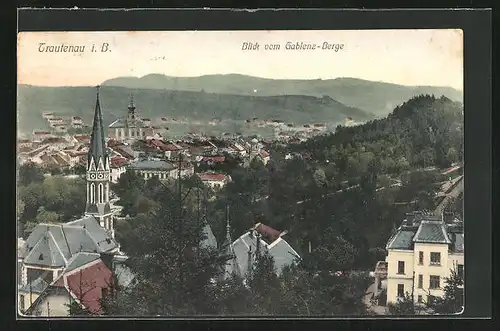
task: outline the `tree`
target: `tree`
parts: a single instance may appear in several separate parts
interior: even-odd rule
[[[387,310],[390,315],[402,316],[415,315],[417,310],[416,309],[416,305],[415,305],[413,297],[407,292],[406,292],[404,297],[403,297],[396,302],[395,303],[391,302],[387,304]]]
[[[57,213],[52,211],[47,211],[42,205],[39,210],[36,216],[35,221],[37,224],[42,223],[58,223],[60,218],[60,217]]]
[[[434,302],[429,303],[429,307],[436,313],[441,314],[456,314],[462,312],[464,305],[464,295],[463,288],[464,282],[463,278],[459,275],[456,269],[450,269],[450,276],[446,277],[445,279],[444,296],[435,298]]]
[[[68,310],[70,316],[87,316],[92,315],[86,308],[81,305],[76,301],[72,298],[69,304],[67,304]]]
[[[136,284],[122,291],[117,295],[116,299],[109,303],[109,307],[116,313],[122,314],[174,316],[179,315],[204,314],[217,314],[221,308],[219,301],[218,288],[214,281],[220,273],[229,257],[222,254],[215,248],[202,246],[200,244],[204,238],[203,223],[197,207],[185,203],[188,195],[195,191],[187,188],[187,192],[182,186],[182,182],[176,181],[173,186],[177,186],[176,190],[172,192],[166,186],[160,195],[170,197],[163,200],[160,209],[146,214],[141,223],[131,231],[129,243],[123,242],[123,250],[129,257],[127,264],[135,276]]]
[[[256,262],[249,276],[249,285],[255,313],[259,315],[275,315],[281,313],[281,285],[275,269],[273,257],[266,251],[259,254],[257,252]]]
[[[26,186],[32,183],[40,183],[44,181],[44,176],[43,172],[40,167],[38,167],[35,163],[31,162],[26,162],[28,163],[25,163],[19,167],[19,184],[25,186]]]

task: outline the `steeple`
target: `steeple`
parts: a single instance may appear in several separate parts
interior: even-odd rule
[[[107,153],[105,141],[105,138],[102,120],[102,115],[100,106],[99,95],[99,86],[97,86],[97,93],[93,124],[93,128],[92,131],[88,156],[87,168],[91,168],[90,167],[92,163],[97,168],[100,160],[104,164],[107,160]]]
[[[234,274],[241,277],[241,271],[237,261],[236,256],[234,250],[232,246],[232,242],[230,232],[229,206],[226,206],[226,237],[223,246],[223,252],[226,256],[230,257],[226,263],[224,267],[224,271],[222,275],[223,279],[228,279]]]
[[[225,245],[229,245],[232,243],[231,238],[230,231],[230,227],[229,210],[229,206],[226,206],[226,232]]]
[[[98,220],[101,226],[110,232],[114,238],[114,232],[113,219],[109,201],[110,175],[110,171],[109,156],[107,152],[99,98],[99,86],[97,86],[97,93],[93,125],[88,156],[86,180],[87,182],[87,188],[86,215],[92,215]]]
[[[130,95],[130,99],[128,107],[129,113],[134,113],[136,106],[135,108],[134,100],[132,92]]]

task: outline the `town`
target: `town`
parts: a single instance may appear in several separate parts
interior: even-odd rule
[[[209,284],[217,284],[226,303],[229,287],[232,297],[242,296],[225,314],[229,314],[246,300],[246,289],[253,293],[260,281],[281,280],[289,287],[294,283],[286,275],[293,271],[298,282],[316,282],[332,277],[339,283],[334,291],[357,293],[351,303],[345,293],[334,299],[342,314],[432,314],[450,304],[444,287],[454,285],[462,296],[464,267],[464,233],[459,199],[463,194],[463,164],[449,149],[445,168],[425,161],[420,169],[413,169],[403,160],[384,166],[391,171],[375,175],[373,161],[369,161],[358,182],[347,176],[331,187],[327,172],[343,161],[337,157],[346,152],[337,148],[333,156],[321,151],[321,140],[338,135],[351,135],[350,131],[370,124],[354,125],[350,119],[333,134],[324,132],[324,124],[306,126],[323,133],[299,139],[284,132],[280,122],[269,123],[279,128],[273,140],[238,135],[215,137],[191,135],[180,140],[168,139],[168,131],[153,127],[148,119],[140,119],[132,95],[123,116],[104,129],[98,88],[90,134],[67,134],[67,126],[80,129],[86,127],[81,118],[61,119],[51,113],[44,114],[54,130],[45,132],[35,131],[31,139],[18,139],[18,163],[24,174],[38,171],[44,175],[36,180],[43,183],[51,178],[79,178],[85,181],[81,191],[85,207],[69,216],[67,222],[52,221],[41,216],[40,207],[34,213],[39,223],[19,225],[18,254],[18,307],[21,314],[40,316],[111,315],[135,310],[119,301],[113,291],[144,291],[146,273],[140,263],[159,263],[154,256],[165,248],[157,246],[150,251],[134,251],[133,246],[140,245],[136,236],[151,236],[155,233],[140,232],[140,224],[128,230],[141,216],[150,215],[155,207],[145,207],[145,212],[127,199],[139,199],[159,191],[149,202],[153,205],[181,202],[178,216],[175,207],[155,206],[175,219],[187,213],[199,224],[200,236],[185,244],[198,246],[184,258],[197,264],[209,261],[219,265],[199,267],[212,269]],[[396,208],[387,213],[392,220],[385,225],[369,224],[366,219],[355,225],[355,219],[366,218],[351,210],[337,217],[350,217],[351,231],[360,226],[373,238],[364,239],[351,232],[342,234],[329,224],[315,239],[310,224],[299,221],[307,217],[321,224],[334,215],[329,206],[355,205],[361,199],[389,199],[378,203]],[[314,188],[309,194],[278,191],[280,185],[305,175],[293,165],[314,164],[312,179]],[[280,311],[277,303],[262,314],[294,311],[286,296],[298,289],[282,292],[268,284],[262,287],[255,307],[263,310],[266,292],[272,293],[289,307]],[[181,185],[190,185],[185,196],[197,192],[190,205],[182,206],[184,199],[164,198],[168,192],[184,194]],[[194,258],[192,254],[204,249],[226,257],[221,263],[216,257]],[[407,103],[445,102],[428,96],[419,96]],[[354,243],[367,246],[367,241],[386,242],[384,247],[366,247],[364,254]],[[196,232],[195,228],[175,230],[182,239]],[[301,314],[315,314],[306,303],[295,311]],[[266,189],[257,187],[265,175],[271,185]],[[24,219],[28,213],[28,196],[23,196]],[[327,306],[317,306],[317,313],[329,314]],[[233,277],[241,278],[243,288],[235,287]],[[140,189],[135,185],[143,185],[145,190],[135,196],[130,192]],[[346,171],[356,166],[349,155]],[[267,262],[273,271],[274,277],[265,273]],[[293,269],[302,264],[311,265],[302,271]],[[398,168],[407,170],[400,176],[394,175]],[[276,170],[276,162],[282,162],[283,170]],[[317,267],[317,263],[328,265],[328,270]],[[148,219],[146,224],[163,227]],[[196,178],[196,184],[187,183],[190,178]],[[168,224],[177,229],[184,221],[177,224]],[[28,188],[32,179],[24,179]],[[287,210],[276,216],[281,207]],[[158,314],[152,310],[143,314]]]

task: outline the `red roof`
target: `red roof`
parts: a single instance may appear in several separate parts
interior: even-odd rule
[[[178,147],[172,144],[165,144],[163,150],[166,151],[177,151],[181,149],[181,148]]]
[[[73,120],[82,120],[82,118],[77,116],[73,116]]]
[[[261,223],[257,223],[254,227],[253,229],[260,233],[263,236],[271,242],[274,242],[279,237],[281,232]]]
[[[443,172],[442,171],[442,175],[447,175],[461,168],[458,166],[454,166],[456,167],[452,167],[448,169]]]
[[[147,143],[151,146],[156,147],[162,149],[165,145],[165,143],[160,140],[156,139],[150,139],[152,140],[148,140]]]
[[[127,164],[128,164],[128,159],[123,157],[117,156],[115,156],[111,158],[111,166],[112,168],[116,168],[121,167]]]
[[[225,161],[225,157],[223,156],[204,156],[201,161],[202,162],[206,162],[223,163]]]
[[[199,173],[198,175],[201,180],[204,181],[223,181],[226,179],[226,175],[225,174],[213,173]]]
[[[101,309],[100,300],[102,297],[102,288],[108,288],[111,281],[112,273],[100,258],[97,262],[92,262],[85,266],[81,269],[64,275],[67,285],[68,290],[90,311],[94,313],[101,314]]]
[[[35,131],[34,134],[37,135],[47,135],[51,134],[50,132],[46,131]]]
[[[121,145],[122,145],[122,143],[113,139],[109,139],[107,143],[107,146],[110,147]]]

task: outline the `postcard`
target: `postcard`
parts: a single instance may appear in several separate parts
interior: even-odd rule
[[[77,31],[22,32],[18,33],[17,186],[18,270],[17,306],[20,316],[47,318],[57,317],[294,316],[298,317],[452,315],[464,312],[464,194],[463,31],[458,29],[373,30]]]

